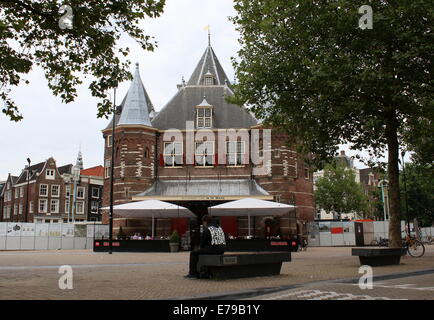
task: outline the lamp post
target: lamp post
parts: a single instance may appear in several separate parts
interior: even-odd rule
[[[410,229],[410,223],[408,213],[408,203],[407,186],[406,181],[405,164],[404,157],[406,152],[404,149],[401,153],[402,161],[402,165],[404,184],[405,199],[406,209],[406,216],[408,232],[410,235],[411,230]]]
[[[112,150],[111,154],[110,183],[110,206],[109,229],[109,254],[112,254],[113,248],[112,244],[113,240],[113,203],[114,189],[113,191],[114,183],[114,161],[115,151],[114,153],[115,147],[115,137],[116,115],[116,88],[114,88],[113,106],[113,110],[112,137],[111,146]]]
[[[28,165],[27,170],[27,180],[26,197],[26,205],[25,218],[25,222],[29,222],[26,220],[28,219],[29,203],[29,190],[30,172],[30,166],[31,162],[30,158],[27,158]]]
[[[74,182],[74,190],[73,203],[72,220],[73,224],[75,221],[75,216],[77,209],[77,184],[80,178],[80,169],[76,164],[73,168],[73,174],[72,178]]]
[[[388,180],[380,180],[379,185],[380,189],[381,187],[382,197],[383,207],[384,217],[384,221],[387,221],[388,213],[388,202],[389,201],[385,201],[385,194],[384,189],[388,187]],[[388,196],[387,199],[388,200]]]

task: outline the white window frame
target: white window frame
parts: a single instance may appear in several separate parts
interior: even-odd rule
[[[242,166],[244,165],[245,147],[245,141],[242,141],[238,140],[236,141],[226,141],[226,164],[229,166]],[[235,152],[230,152],[228,151],[232,148],[229,147],[230,144],[236,144],[235,147]],[[230,158],[231,160],[231,155],[235,155],[234,160],[235,158],[235,163],[231,163]],[[238,146],[240,143],[241,147],[242,145],[241,152],[238,150]]]
[[[204,85],[206,86],[210,86],[214,85],[214,77],[212,76],[205,76],[204,79]]]
[[[213,123],[212,118],[213,112],[212,108],[206,107],[197,107],[196,110],[196,127],[199,128],[212,128]],[[199,124],[200,119],[202,121],[202,125]],[[209,125],[207,127],[207,120],[209,121]],[[206,115],[206,112],[209,111],[209,115]],[[200,112],[203,111],[203,113],[201,116]]]
[[[66,214],[70,212],[70,201],[71,200],[67,199],[65,201],[65,212]]]
[[[78,187],[77,188],[77,198],[80,199],[85,199],[85,187],[80,186]],[[80,190],[82,190],[82,196],[79,196]]]
[[[84,214],[84,208],[85,204],[84,201],[77,201],[76,206],[77,206],[76,209],[76,213],[79,214]],[[79,205],[81,205],[82,210],[80,212],[79,209]]]
[[[57,199],[51,199],[50,204],[50,213],[57,213],[55,214],[59,213],[59,200]],[[54,205],[54,211],[53,208],[53,203]]]
[[[24,204],[20,203],[19,204],[18,214],[21,215],[23,214],[23,205]]]
[[[38,212],[41,213],[48,213],[48,199],[39,199],[38,208]],[[41,204],[43,203],[45,204],[43,209],[41,209]]]
[[[97,199],[99,199],[100,195],[100,189],[96,187],[92,187],[92,191],[91,189],[92,194],[92,198]],[[97,195],[95,197],[94,193],[95,189],[97,191]]]
[[[195,144],[195,166],[202,167],[210,167],[214,166],[215,156],[215,142],[213,141],[196,141]],[[209,151],[209,147],[204,146],[206,147],[202,148],[205,150],[198,151],[198,145],[203,145],[203,144],[211,146],[210,148],[211,150],[211,154],[205,151]],[[211,164],[207,163],[206,159],[207,157],[211,157]],[[198,158],[201,158],[202,163],[198,162]]]
[[[59,198],[60,196],[60,185],[51,185],[51,197]],[[53,190],[56,186],[58,191],[56,195],[55,193],[54,195]]]
[[[99,202],[96,200],[92,200],[91,203],[91,213],[98,213],[99,206]],[[94,205],[94,204],[96,204],[95,208]]]
[[[20,197],[24,197],[24,188],[22,185],[20,188]]]
[[[40,184],[39,189],[39,196],[48,197],[48,184]],[[42,188],[43,186],[47,187],[45,188],[46,190],[46,194],[42,194]]]
[[[34,207],[34,203],[35,202],[31,201],[29,203],[29,213],[33,213]]]
[[[112,147],[113,143],[112,142],[112,135],[108,135],[107,138],[107,147]]]
[[[71,188],[70,186],[66,186],[65,189],[65,197],[69,199],[71,195]]]
[[[55,178],[55,170],[53,169],[46,169],[46,179],[49,180],[54,180]]]
[[[17,215],[18,213],[18,204],[14,204],[14,206],[13,215]]]
[[[174,141],[176,142],[164,142],[164,148],[163,152],[164,166],[167,167],[182,167],[183,157],[183,142],[178,142]],[[173,149],[175,151],[171,153],[170,154],[166,153],[167,147],[165,146],[169,145],[173,145],[179,144],[177,145],[181,145],[181,151],[180,153],[176,153],[176,147],[172,147],[172,151]],[[181,164],[177,164],[175,160],[176,158],[177,157],[181,157]],[[170,163],[166,162],[166,157],[170,157],[171,158]]]
[[[111,161],[110,159],[106,159],[105,162],[105,178],[110,178],[111,172]]]
[[[19,198],[20,188],[18,187],[13,188],[15,189],[14,195],[16,200],[17,199]]]

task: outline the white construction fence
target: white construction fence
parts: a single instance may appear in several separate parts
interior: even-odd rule
[[[0,250],[42,250],[81,249],[92,249],[94,237],[101,239],[108,239],[109,235],[109,229],[107,225],[95,224],[50,223],[30,223],[0,222]]]
[[[318,221],[308,223],[308,246],[356,246],[356,237],[355,222],[351,221],[352,222]],[[387,239],[388,235],[389,221],[364,221],[362,226],[363,232],[362,238],[364,245],[368,245],[373,244],[374,240]],[[421,238],[423,241],[430,238],[434,238],[434,227],[427,227],[425,228],[421,228]],[[401,221],[402,238],[405,238],[405,221]],[[411,232],[414,236],[413,223],[410,223]]]

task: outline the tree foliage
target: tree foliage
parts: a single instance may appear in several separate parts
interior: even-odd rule
[[[434,224],[434,169],[433,165],[423,165],[415,163],[408,163],[405,167],[405,175],[406,181],[407,197],[403,196],[402,199],[402,218],[406,219],[406,207],[405,200],[408,199],[408,216],[410,220],[416,218],[426,226],[430,226]],[[404,185],[403,176],[401,174],[401,184]]]
[[[3,112],[12,120],[19,121],[22,117],[18,106],[10,97],[11,88],[27,82],[24,77],[35,65],[42,68],[48,81],[48,85],[54,94],[61,97],[62,102],[67,103],[72,102],[77,96],[77,86],[82,83],[83,75],[92,78],[89,88],[93,96],[100,98],[98,106],[98,117],[109,114],[110,101],[106,90],[116,87],[118,83],[131,78],[129,67],[130,63],[126,58],[129,53],[129,48],[116,45],[123,34],[134,38],[144,50],[153,50],[156,44],[152,37],[144,33],[138,23],[145,18],[157,18],[163,11],[165,0],[94,0],[90,1],[80,0],[61,1],[57,0],[39,0],[35,1],[19,0],[0,0],[0,97],[4,102]],[[72,29],[60,28],[59,21],[66,13],[58,10],[63,5],[69,5],[72,10]]]
[[[295,141],[303,141],[299,151],[313,152],[317,164],[333,157],[339,144],[348,143],[355,149],[369,149],[377,156],[384,156],[384,151],[388,151],[388,172],[390,192],[390,237],[392,246],[400,246],[400,200],[398,163],[400,143],[417,152],[416,146],[426,149],[418,141],[414,129],[422,122],[431,129],[434,119],[434,7],[431,0],[397,0],[393,1],[353,0],[235,0],[236,15],[232,19],[241,35],[239,57],[234,63],[239,82],[235,89],[234,103],[249,105],[257,117],[265,122],[285,129]],[[371,5],[373,9],[374,28],[363,30],[358,27],[361,16],[358,11],[362,5]],[[427,128],[423,134],[433,134]],[[432,141],[433,136],[428,136],[426,141]]]
[[[360,216],[365,216],[368,210],[368,200],[361,185],[356,182],[356,177],[353,170],[341,164],[329,164],[324,169],[324,176],[319,178],[316,182],[315,199],[317,206],[329,213],[333,213],[337,219],[340,219],[342,214],[347,213],[356,213]]]

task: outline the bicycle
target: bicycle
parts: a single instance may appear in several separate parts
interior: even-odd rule
[[[374,246],[384,247],[388,247],[389,243],[387,238],[384,238],[380,237],[379,240],[375,239],[371,242],[371,245]]]
[[[407,250],[408,254],[413,257],[421,257],[424,255],[425,251],[425,247],[423,243],[414,237],[409,234],[407,230],[406,231],[406,236],[404,240],[403,241],[403,245]]]

